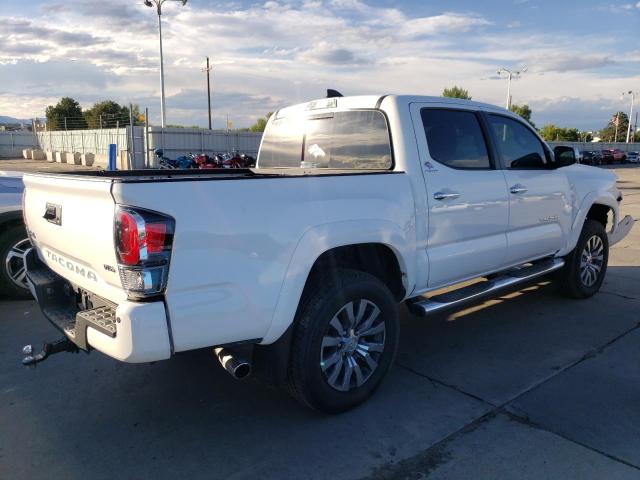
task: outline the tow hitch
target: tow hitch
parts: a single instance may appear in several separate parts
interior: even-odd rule
[[[27,345],[23,347],[22,352],[25,356],[22,361],[23,365],[27,366],[34,367],[39,363],[43,361],[53,354],[64,352],[68,352],[77,353],[80,349],[66,337],[50,343],[44,343],[42,351],[34,355],[33,354],[33,349],[32,345]]]

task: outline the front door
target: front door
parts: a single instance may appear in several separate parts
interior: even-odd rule
[[[507,263],[514,264],[552,255],[565,246],[572,220],[571,191],[568,179],[561,169],[549,169],[549,156],[543,144],[530,128],[520,121],[503,115],[490,113],[486,116],[499,155],[503,166],[508,188],[510,209],[507,237],[508,246]]]
[[[412,104],[411,109],[424,177],[428,202],[428,229],[427,252],[430,266],[428,288],[432,289],[461,281],[499,269],[505,265],[507,248],[506,233],[508,221],[508,197],[504,174],[497,166],[488,144],[488,133],[481,122],[480,114],[472,109],[468,109],[436,104]]]

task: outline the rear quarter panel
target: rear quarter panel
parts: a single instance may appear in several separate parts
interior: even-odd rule
[[[316,258],[328,249],[345,244],[380,241],[388,244],[403,257],[402,264],[413,277],[411,248],[415,248],[415,233],[413,197],[407,175],[400,173],[354,175],[314,176],[207,181],[182,181],[159,183],[115,183],[112,191],[117,203],[147,208],[173,216],[177,224],[166,295],[175,350],[180,351],[253,339],[263,339],[266,344],[276,340],[291,322],[307,275]]]

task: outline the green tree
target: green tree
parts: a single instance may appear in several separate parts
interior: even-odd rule
[[[472,99],[467,90],[457,86],[453,86],[452,88],[444,88],[442,95],[443,97],[456,98],[468,100]]]
[[[531,120],[532,111],[527,104],[520,105],[512,104],[510,108],[511,111],[519,115],[527,121],[531,125],[535,128],[535,124]]]
[[[626,141],[626,136],[629,123],[627,115],[623,112],[616,112],[611,117],[607,125],[598,133],[603,142],[612,142],[616,141],[616,127],[615,122],[617,117],[618,126],[617,131],[617,141]]]
[[[108,128],[114,128],[117,126],[128,126],[130,123],[129,108],[119,104],[111,100],[108,100],[95,103],[89,110],[84,111],[84,116],[89,129]],[[132,105],[134,121],[134,125],[140,125],[145,123],[141,116],[138,105]]]
[[[540,129],[540,133],[543,138],[547,141],[580,141],[580,132],[575,128],[566,128],[555,126],[557,125],[549,124],[544,126]]]
[[[70,130],[77,129],[85,129],[87,126],[82,110],[78,102],[72,98],[68,97],[64,97],[54,106],[47,106],[45,113],[49,130],[61,130],[66,129]]]
[[[256,123],[249,127],[250,132],[264,132],[267,122],[269,119],[273,114],[273,112],[269,112],[266,116],[257,120]]]

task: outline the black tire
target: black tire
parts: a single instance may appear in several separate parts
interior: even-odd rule
[[[589,298],[599,291],[606,274],[609,252],[608,238],[604,226],[598,221],[591,219],[587,219],[584,225],[575,249],[565,258],[565,264],[558,277],[558,287],[563,294],[572,298],[580,299]],[[597,260],[598,255],[582,257],[592,245],[600,245],[594,237],[598,238],[602,248],[602,260]],[[585,274],[588,280],[584,280],[585,272],[581,262],[586,258],[593,268],[585,267],[593,272]]]
[[[395,359],[399,335],[398,306],[387,286],[377,278],[367,273],[346,269],[336,269],[331,274],[317,279],[312,287],[313,291],[298,310],[293,336],[289,370],[289,389],[293,396],[302,403],[314,409],[327,413],[339,413],[353,408],[368,399],[378,387]],[[323,339],[330,337],[332,331],[338,338],[337,329],[329,325],[336,319],[348,324],[348,313],[345,309],[350,303],[353,307],[357,318],[359,310],[363,311],[361,326],[374,316],[376,306],[380,311],[371,325],[362,328],[373,330],[370,326],[384,324],[384,331],[376,335],[382,335],[381,352],[368,351],[364,356],[357,345],[374,344],[366,341],[365,334],[348,344],[344,343],[337,346],[324,346]],[[333,382],[344,384],[347,370],[350,374],[346,391],[340,391],[330,384],[330,372],[334,373],[338,366],[344,367]],[[332,359],[335,355],[343,359],[331,364],[329,358],[325,364],[323,355],[328,353]],[[367,356],[378,365],[370,370],[370,363],[365,360]],[[353,361],[357,361],[359,376],[352,369]],[[349,335],[357,335],[358,329],[352,328]],[[330,352],[335,348],[335,353]]]
[[[28,243],[28,237],[25,228],[21,225],[8,227],[0,237],[0,293],[14,299],[26,299],[31,298],[31,294],[26,286],[19,286],[11,278],[7,264],[7,259],[15,245]],[[19,260],[15,258],[11,261],[11,265],[14,269]]]

